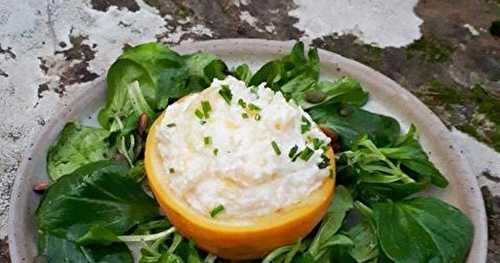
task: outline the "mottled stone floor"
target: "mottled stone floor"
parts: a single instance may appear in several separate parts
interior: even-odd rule
[[[299,0],[290,1],[238,0],[197,1],[193,0],[44,0],[5,0],[0,7],[0,145],[0,238],[5,235],[7,213],[11,187],[24,152],[30,149],[30,142],[51,117],[53,112],[83,94],[87,86],[104,77],[107,68],[126,45],[155,40],[170,44],[188,41],[221,38],[262,38],[279,40],[302,39],[316,46],[333,51],[371,66],[397,81],[428,105],[451,129],[461,149],[470,160],[481,184],[489,219],[490,245],[489,262],[500,262],[500,158],[500,52],[500,39],[490,35],[489,28],[492,22],[500,18],[500,2],[496,0],[418,0],[337,1],[333,4],[326,0],[311,1]],[[8,262],[7,241],[4,237],[0,242],[0,262]]]

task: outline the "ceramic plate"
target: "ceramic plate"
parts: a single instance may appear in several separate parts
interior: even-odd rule
[[[486,261],[487,247],[487,226],[483,200],[476,180],[463,156],[454,149],[449,130],[442,123],[426,106],[411,94],[389,78],[374,70],[357,62],[327,51],[319,50],[322,78],[333,79],[343,75],[348,75],[360,81],[365,89],[370,92],[370,100],[366,108],[372,111],[392,116],[401,122],[404,130],[413,122],[419,131],[421,143],[429,154],[431,159],[449,180],[451,184],[443,191],[435,192],[431,190],[427,194],[439,197],[458,207],[467,214],[474,224],[475,230],[473,245],[467,263],[478,263]],[[53,142],[68,120],[80,119],[88,124],[95,123],[95,113],[105,102],[105,85],[103,81],[89,87],[87,92],[67,107],[62,109],[48,122],[43,131],[35,141],[31,152],[26,155],[16,179],[12,194],[9,219],[9,234],[10,252],[13,263],[33,262],[36,255],[36,233],[34,215],[40,197],[32,191],[32,187],[36,182],[47,179],[46,166],[46,157],[48,146]],[[252,39],[226,39],[200,42],[186,43],[174,48],[178,52],[183,53],[199,51],[211,52],[217,54],[230,66],[241,63],[247,63],[254,70],[267,61],[289,52],[294,43]]]

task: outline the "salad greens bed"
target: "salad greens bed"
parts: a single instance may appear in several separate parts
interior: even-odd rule
[[[293,48],[290,54],[267,63],[253,74],[245,63],[230,70],[223,61],[210,53],[198,53],[181,55],[160,44],[148,43],[129,48],[114,62],[107,74],[107,103],[97,116],[102,128],[86,127],[76,122],[68,122],[55,144],[51,146],[47,157],[50,186],[44,194],[36,214],[40,255],[50,262],[133,262],[134,258],[142,263],[169,263],[226,262],[197,248],[194,243],[180,236],[160,212],[157,203],[147,194],[143,164],[143,148],[148,126],[169,104],[184,96],[207,88],[213,79],[232,75],[252,86],[265,82],[272,90],[279,91],[302,106],[336,143],[337,167],[337,190],[331,205],[318,227],[308,236],[294,244],[278,248],[261,260],[265,263],[350,262],[464,262],[472,242],[473,227],[469,219],[456,208],[435,198],[414,196],[430,187],[445,188],[448,182],[430,160],[418,141],[414,125],[403,135],[399,123],[392,118],[361,109],[368,99],[368,93],[363,90],[359,82],[346,76],[332,82],[319,79],[320,65],[317,50],[312,48],[305,54],[304,45],[299,42]]]

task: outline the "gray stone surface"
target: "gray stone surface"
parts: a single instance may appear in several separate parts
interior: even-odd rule
[[[330,1],[280,0],[219,0],[215,1],[175,0],[4,0],[0,8],[0,149],[0,262],[8,262],[5,233],[10,192],[21,158],[31,147],[30,143],[58,107],[71,102],[86,91],[86,87],[103,78],[108,67],[126,45],[155,40],[170,44],[203,39],[243,37],[284,40],[300,38],[315,45],[358,60],[379,70],[407,88],[423,101],[451,128],[456,140],[456,148],[467,156],[482,186],[489,218],[490,234],[490,247],[489,262],[500,262],[499,250],[500,246],[500,153],[500,149],[500,40],[491,36],[487,30],[492,20],[500,19],[500,5],[498,1],[445,0],[441,1],[411,0],[407,1],[391,0]]]

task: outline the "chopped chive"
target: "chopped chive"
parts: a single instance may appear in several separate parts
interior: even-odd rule
[[[207,146],[212,144],[212,137],[208,136],[206,137],[204,137],[204,144]]]
[[[240,98],[238,101],[239,106],[243,107],[241,108],[246,108],[247,104],[246,103],[243,99]]]
[[[290,159],[291,158],[294,158],[298,150],[298,146],[296,145],[294,145],[290,150],[288,155]]]
[[[196,109],[194,113],[196,117],[200,118],[198,119],[203,119],[204,116],[202,112],[198,109]]]
[[[225,207],[221,204],[217,206],[211,210],[210,215],[213,219],[214,218],[219,214],[224,211]]]
[[[202,125],[206,124],[206,122],[207,121],[203,120],[201,121],[200,122],[201,126]]]
[[[281,155],[281,151],[277,143],[273,140],[271,143],[271,144],[273,148],[273,149],[277,155]]]
[[[213,151],[213,153],[216,157],[218,154],[218,150],[219,152],[218,148],[215,148]]]
[[[324,142],[325,141],[323,141],[318,138],[314,138],[312,139],[313,147],[316,150],[320,149]]]
[[[168,123],[166,126],[166,127],[171,128],[171,127],[175,127],[177,125],[174,123]]]
[[[261,119],[261,115],[259,114],[255,114],[254,118],[256,121],[260,121]]]
[[[231,90],[230,90],[228,85],[222,85],[222,87],[219,91],[218,93],[221,95],[228,105],[232,104],[231,103],[232,98],[232,94]]]
[[[327,144],[325,144],[321,146],[320,149],[324,152],[328,151],[328,149],[329,145]]]
[[[301,151],[300,156],[299,156],[302,160],[307,161],[310,159],[314,152],[313,150],[308,147],[305,148],[305,149]]]
[[[249,110],[259,112],[257,111],[261,111],[261,108],[256,105],[252,103],[249,103],[248,106]]]
[[[328,163],[323,162],[319,162],[321,163],[317,163],[319,164],[317,165],[319,169],[324,169],[328,167]]]
[[[201,102],[202,110],[205,118],[208,119],[209,117],[209,115],[212,110],[211,106],[209,102],[205,100]]]
[[[249,117],[247,113],[243,113],[241,114],[242,118],[246,119],[249,118]]]
[[[301,129],[301,133],[303,134],[307,132],[311,129],[311,124],[309,120],[303,116],[302,119]]]
[[[328,167],[330,163],[330,159],[324,154],[321,155],[322,160],[319,164],[318,162],[318,168],[320,169],[324,169]]]
[[[169,173],[172,173],[170,174],[175,173],[175,169],[173,168],[169,168]]]

